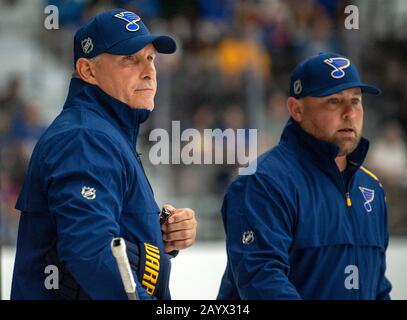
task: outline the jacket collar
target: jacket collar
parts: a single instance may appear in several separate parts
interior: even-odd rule
[[[323,171],[339,171],[336,166],[335,159],[338,155],[339,151],[339,147],[333,144],[317,139],[300,127],[300,126],[294,119],[290,118],[287,123],[282,134],[280,143],[286,143],[291,150],[298,152],[301,159],[310,159],[318,165]],[[366,157],[369,147],[369,141],[362,137],[356,149],[352,153],[347,156],[348,164],[347,169],[351,170],[352,174],[361,166]]]
[[[63,109],[73,106],[78,106],[90,109],[102,115],[107,120],[122,129],[127,137],[131,139],[131,142],[135,145],[137,138],[140,124],[146,121],[150,114],[150,110],[144,109],[135,109],[109,95],[96,85],[89,84],[77,78],[72,78],[70,83],[68,95],[65,103]]]

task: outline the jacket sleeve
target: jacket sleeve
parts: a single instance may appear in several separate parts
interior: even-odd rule
[[[222,208],[227,238],[227,249],[229,262],[239,295],[243,299],[302,299],[288,277],[290,268],[289,255],[289,249],[292,242],[295,211],[291,200],[268,178],[256,173],[255,175],[244,177],[243,184],[238,180],[232,185],[227,194]]]
[[[122,209],[124,195],[126,190],[126,174],[120,150],[109,138],[101,133],[80,129],[58,138],[50,148],[41,170],[45,181],[45,190],[47,194],[49,211],[55,219],[57,234],[57,251],[60,259],[84,291],[93,299],[127,299],[116,262],[111,252],[110,244],[112,239],[120,235],[120,227],[118,223]],[[133,273],[140,299],[151,299],[138,281],[137,274]]]
[[[384,216],[384,229],[385,239],[384,248],[385,250],[382,255],[382,259],[380,269],[380,278],[378,284],[376,299],[379,300],[391,300],[390,293],[392,286],[390,282],[385,275],[386,271],[386,253],[388,245],[389,240],[388,223],[388,215],[387,206],[385,200],[385,196],[383,193]]]

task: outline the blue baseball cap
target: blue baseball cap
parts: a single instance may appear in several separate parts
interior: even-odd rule
[[[140,50],[150,43],[153,44],[157,52],[169,54],[176,51],[176,43],[171,37],[164,35],[152,35],[148,29],[137,14],[123,9],[113,9],[113,10],[97,14],[82,26],[76,33],[74,37],[74,65],[79,58],[92,58],[102,53],[108,53],[118,55],[130,55]]]
[[[381,90],[373,86],[361,82],[360,77],[355,65],[347,58],[334,53],[323,53],[311,57],[302,62],[296,67],[292,73],[290,81],[290,96],[294,97],[298,99],[308,96],[317,97],[324,97],[347,89],[359,87],[364,92],[377,95],[381,93]]]

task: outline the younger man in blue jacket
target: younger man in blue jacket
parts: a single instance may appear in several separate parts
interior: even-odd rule
[[[387,214],[384,191],[377,177],[362,165],[370,143],[362,137],[363,117],[362,93],[380,94],[379,89],[361,82],[356,67],[346,58],[336,54],[321,54],[312,57],[299,64],[292,73],[290,84],[290,96],[287,101],[290,117],[278,145],[257,159],[257,173],[238,177],[229,188],[225,197],[222,209],[223,220],[226,232],[228,261],[217,299],[390,299],[391,284],[385,277],[388,237]]]
[[[176,48],[174,40],[167,36],[152,35],[138,15],[122,9],[116,9],[96,15],[76,32],[74,40],[74,52],[75,74],[71,81],[68,96],[62,111],[43,135],[34,149],[25,181],[16,206],[21,212],[17,248],[11,294],[11,299],[127,299],[115,260],[110,249],[111,239],[121,236],[125,239],[131,267],[137,286],[138,296],[142,299],[171,299],[168,285],[170,268],[169,255],[194,244],[196,233],[196,222],[193,210],[187,208],[177,209],[167,204],[171,216],[160,223],[159,210],[149,183],[142,167],[136,148],[136,142],[140,124],[145,121],[154,107],[154,101],[157,85],[154,61],[157,53],[173,53]],[[51,273],[59,275],[50,281]]]

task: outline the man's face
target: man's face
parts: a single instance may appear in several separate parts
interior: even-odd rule
[[[109,95],[127,104],[132,108],[137,108],[153,110],[154,106],[154,99],[157,87],[156,72],[154,62],[156,55],[156,51],[153,45],[149,44],[141,50],[129,56],[113,55],[105,53],[101,54],[94,62],[94,75],[98,86]]]
[[[318,139],[335,144],[340,148],[339,156],[346,156],[355,150],[361,138],[363,125],[363,117],[362,94],[360,88],[351,88],[329,96],[323,97],[306,97],[302,99],[303,111],[300,123],[303,129]]]

